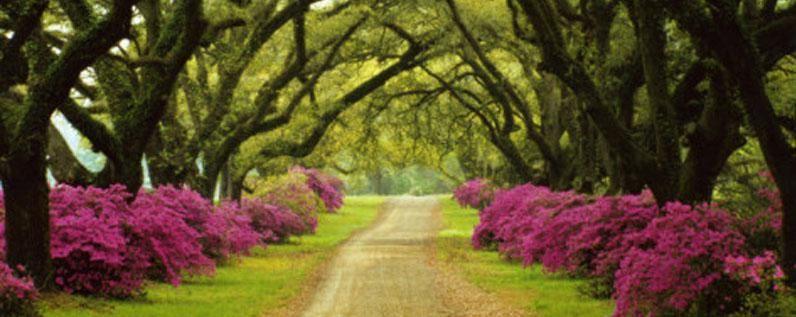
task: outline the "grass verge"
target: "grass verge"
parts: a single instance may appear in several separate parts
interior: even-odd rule
[[[437,255],[440,262],[475,285],[503,299],[509,304],[521,309],[531,315],[557,317],[569,316],[590,317],[611,316],[615,304],[608,300],[597,300],[582,294],[579,289],[585,281],[557,275],[545,274],[538,265],[526,269],[520,264],[505,261],[495,252],[473,250],[470,243],[470,238],[474,227],[478,222],[477,210],[461,208],[449,197],[440,197],[443,208],[444,229],[438,234]]]
[[[347,197],[344,206],[338,214],[321,214],[316,235],[293,238],[289,244],[270,246],[266,249],[256,249],[251,256],[242,258],[239,262],[219,267],[214,277],[188,278],[183,285],[177,288],[162,284],[153,284],[146,288],[146,296],[139,299],[123,301],[64,295],[49,295],[43,301],[43,309],[45,317],[88,316],[117,316],[121,317],[158,316],[214,316],[218,317],[259,316],[267,312],[285,308],[295,297],[301,294],[304,285],[318,268],[334,255],[336,248],[357,230],[366,227],[375,219],[379,205],[384,201],[383,197]]]

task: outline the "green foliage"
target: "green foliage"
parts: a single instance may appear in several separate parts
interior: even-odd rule
[[[744,308],[739,312],[735,313],[730,317],[767,317],[790,316],[796,315],[796,296],[791,292],[784,292],[772,297],[771,295],[765,294],[753,294],[744,299]]]

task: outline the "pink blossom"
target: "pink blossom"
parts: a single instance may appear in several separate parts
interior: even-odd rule
[[[37,299],[39,295],[31,279],[27,276],[17,277],[21,274],[24,274],[24,268],[20,267],[15,273],[7,264],[0,262],[0,315],[9,316],[23,315],[24,311],[29,311],[33,309],[33,302]]]
[[[258,199],[264,203],[270,205],[283,207],[299,217],[305,225],[301,233],[314,233],[317,226],[317,221],[318,213],[323,209],[323,203],[318,196],[307,184],[307,180],[305,175],[301,173],[289,173],[282,177],[278,178],[270,184],[268,189]]]
[[[663,215],[652,220],[648,226],[642,230],[627,235],[624,244],[629,246],[628,251],[615,274],[616,279],[614,296],[618,302],[615,316],[623,316],[649,312],[682,312],[697,300],[721,293],[714,286],[716,282],[723,278],[721,265],[726,257],[741,253],[744,243],[744,237],[733,228],[733,219],[725,212],[708,205],[693,207],[677,203],[670,203],[665,206]]]
[[[342,181],[336,177],[322,172],[316,169],[310,169],[299,166],[295,166],[289,171],[292,173],[298,173],[303,174],[306,178],[306,183],[309,188],[318,195],[323,202],[327,212],[334,213],[342,207],[344,196],[343,188],[344,186]]]
[[[241,213],[248,216],[251,220],[251,226],[255,232],[257,232],[264,243],[281,242],[287,241],[290,236],[300,235],[312,232],[317,224],[317,222],[312,222],[308,224],[306,221],[314,221],[311,219],[305,220],[286,207],[268,204],[260,199],[244,199],[239,206]]]
[[[179,188],[169,185],[157,187],[153,192],[141,191],[132,206],[133,209],[146,208],[155,208],[157,212],[167,214],[180,219],[194,231],[198,234],[196,238],[201,246],[202,254],[217,260],[222,260],[234,255],[245,253],[256,244],[258,240],[257,233],[250,228],[250,220],[238,210],[226,208],[217,208],[209,201],[196,192],[188,188]]]
[[[494,196],[496,188],[488,180],[481,178],[477,178],[465,182],[455,189],[453,195],[457,202],[463,207],[469,207],[481,210],[489,204]]]

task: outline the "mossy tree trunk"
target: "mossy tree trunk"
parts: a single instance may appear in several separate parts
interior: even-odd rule
[[[47,162],[46,158],[47,134],[50,123],[50,117],[58,105],[66,102],[69,92],[78,80],[79,74],[120,40],[129,29],[134,0],[115,0],[107,16],[87,30],[77,34],[56,59],[48,63],[37,59],[40,54],[30,54],[31,66],[28,78],[28,94],[24,103],[22,118],[14,130],[5,130],[3,146],[7,164],[3,170],[3,185],[5,194],[6,220],[7,260],[12,267],[22,265],[31,273],[38,287],[49,288],[52,284],[52,269],[50,257],[49,189],[46,176]],[[41,42],[27,41],[28,48],[32,51],[42,51]],[[36,18],[33,22],[37,27],[39,22]]]
[[[788,284],[796,286],[796,228],[796,158],[794,152],[784,135],[771,101],[766,92],[764,82],[764,72],[766,59],[757,49],[752,34],[740,20],[737,14],[737,3],[721,0],[715,0],[705,9],[700,4],[683,1],[672,1],[667,8],[679,24],[697,40],[715,57],[735,80],[749,122],[757,136],[767,164],[780,191],[783,205],[782,237],[782,266],[788,277]]]

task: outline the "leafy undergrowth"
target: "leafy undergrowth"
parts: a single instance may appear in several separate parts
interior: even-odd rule
[[[508,303],[525,311],[530,315],[550,317],[567,316],[610,316],[614,309],[614,302],[607,300],[599,300],[588,297],[578,290],[587,284],[581,280],[558,275],[545,274],[539,265],[525,268],[521,265],[503,260],[494,252],[473,250],[470,238],[479,218],[476,210],[459,207],[452,199],[442,197],[445,229],[440,232],[437,243],[438,258],[471,283],[503,299]]]
[[[140,299],[122,301],[65,295],[46,295],[42,303],[45,316],[163,316],[259,316],[268,311],[282,308],[301,292],[303,285],[314,271],[334,254],[336,247],[358,229],[365,227],[375,219],[377,207],[384,201],[382,197],[347,197],[343,208],[336,214],[321,214],[316,234],[291,238],[288,244],[271,245],[265,250],[258,248],[253,251],[251,256],[243,257],[240,261],[219,267],[214,277],[186,278],[178,289],[164,284],[154,284],[145,288],[146,296]]]

